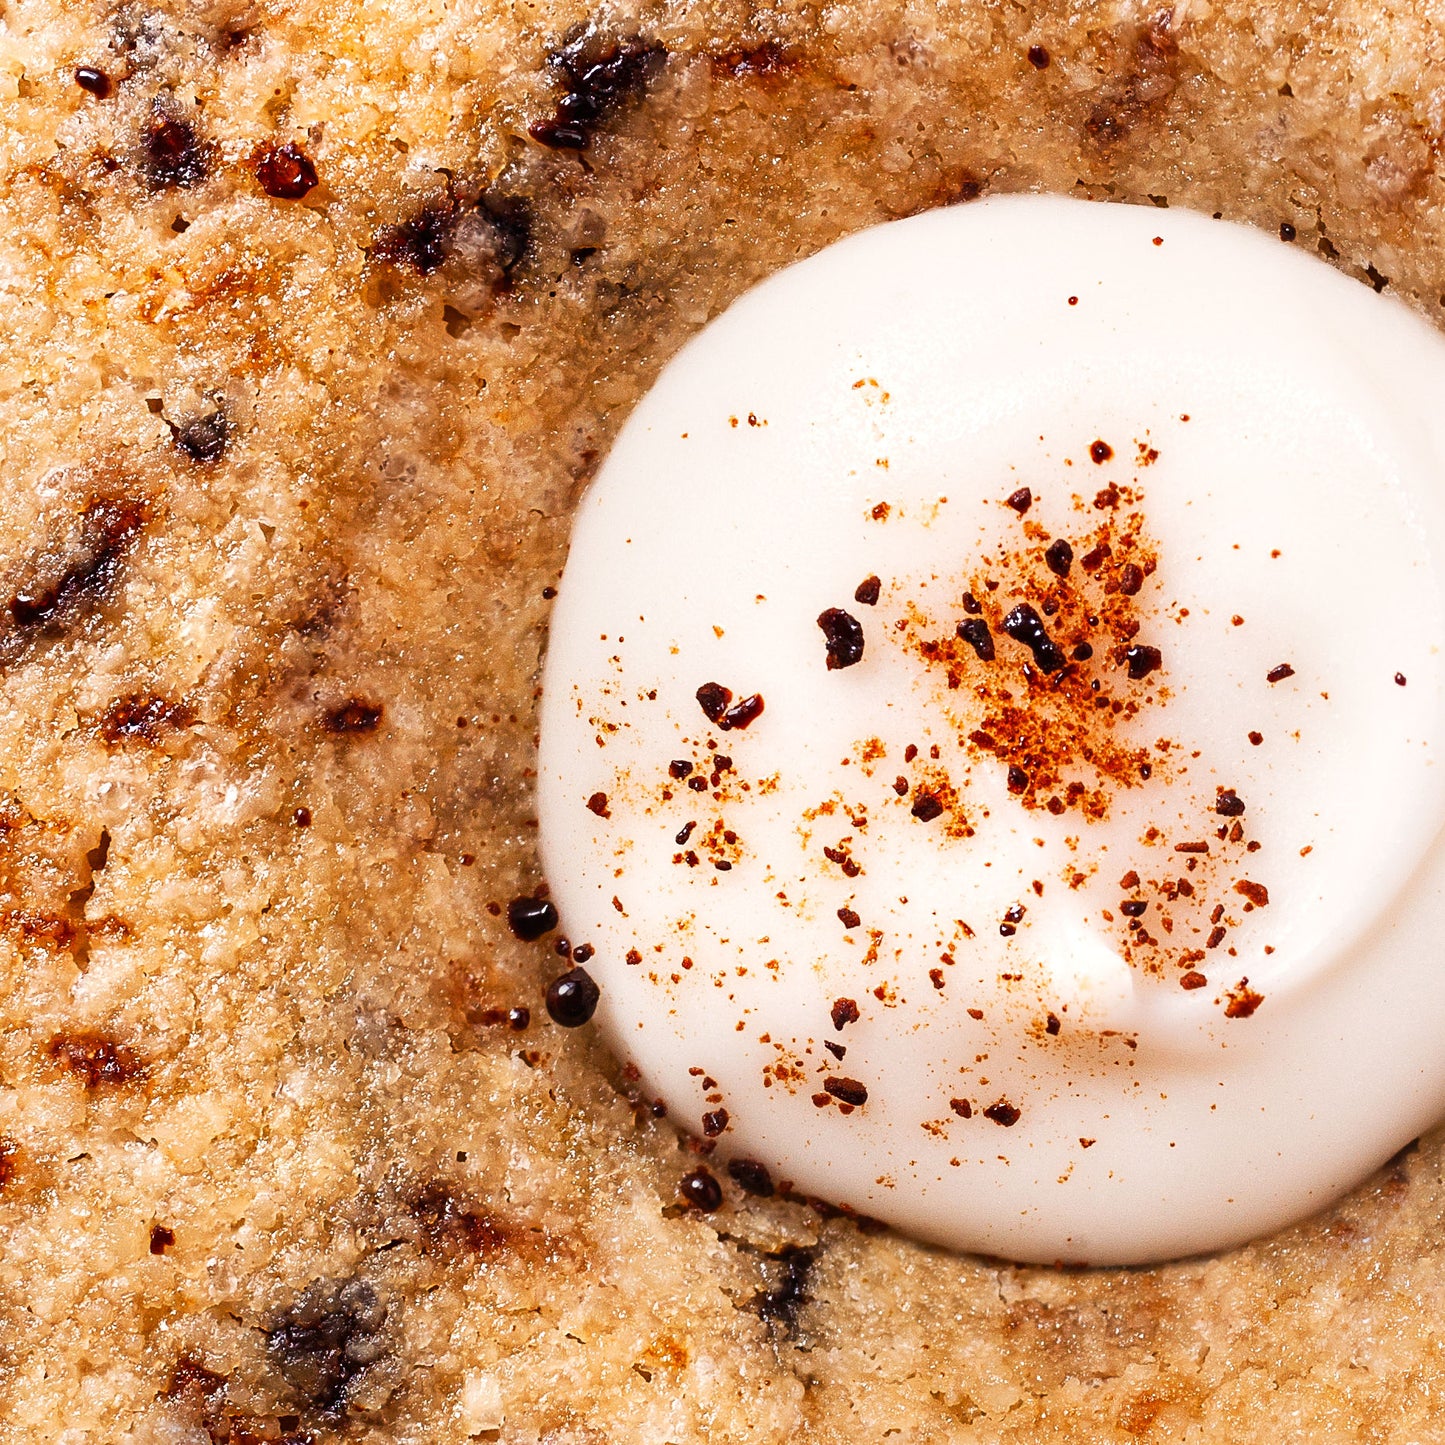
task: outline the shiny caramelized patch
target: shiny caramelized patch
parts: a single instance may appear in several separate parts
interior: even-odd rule
[[[58,1035],[51,1039],[45,1050],[46,1056],[62,1069],[80,1078],[88,1091],[124,1086],[144,1079],[148,1071],[145,1064],[130,1047],[97,1031],[82,1030]]]
[[[188,728],[194,720],[194,714],[186,705],[160,697],[134,694],[114,700],[101,717],[98,729],[101,736],[108,745],[117,746],[130,742],[159,743],[167,734]]]
[[[1112,791],[1146,781],[1159,763],[1157,751],[1125,735],[1125,727],[1168,696],[1153,675],[1167,670],[1167,658],[1152,639],[1160,624],[1151,580],[1160,560],[1146,527],[1140,491],[1110,483],[1088,498],[1072,497],[1069,524],[1055,534],[1013,496],[1003,504],[1017,515],[1010,539],[973,569],[951,631],[913,606],[902,625],[906,645],[947,683],[949,711],[970,754],[997,761],[1020,805],[1058,815],[1073,809],[1092,819],[1105,816]]]

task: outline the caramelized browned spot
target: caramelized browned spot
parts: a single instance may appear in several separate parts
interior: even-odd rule
[[[1163,115],[1178,85],[1179,45],[1172,31],[1173,9],[1163,9],[1136,31],[1131,44],[1113,79],[1105,83],[1084,123],[1084,136],[1094,147],[1104,151],[1127,139],[1136,128]]]
[[[382,704],[353,697],[342,704],[326,711],[323,715],[322,726],[325,731],[338,735],[371,733],[377,729],[382,719],[384,710]]]
[[[31,553],[19,567],[6,608],[10,624],[0,632],[0,660],[12,661],[33,638],[62,634],[80,625],[94,609],[103,604],[118,583],[126,557],[148,518],[148,508],[136,498],[96,497],[87,502],[81,511],[57,528],[51,539]]]
[[[174,101],[156,99],[141,130],[138,163],[139,172],[149,188],[155,191],[192,188],[205,179],[211,167],[212,147],[202,139],[192,122],[182,115]]]
[[[410,1205],[410,1212],[419,1224],[429,1249],[450,1256],[465,1253],[489,1258],[505,1253],[511,1241],[511,1232],[492,1217],[467,1207],[444,1181],[434,1181],[423,1188]]]
[[[442,197],[424,204],[405,220],[397,224],[382,227],[377,233],[370,250],[372,258],[396,265],[408,266],[420,274],[427,275],[441,267],[447,259],[460,216],[460,209],[456,198],[449,193]]]
[[[132,741],[156,743],[169,733],[187,728],[194,720],[194,714],[187,706],[160,697],[134,694],[115,700],[107,709],[99,724],[100,735],[109,745],[116,746]]]
[[[768,79],[784,76],[801,68],[803,59],[795,52],[772,40],[764,40],[757,43],[745,45],[712,54],[710,60],[714,74],[739,79]]]
[[[46,1055],[63,1069],[79,1077],[88,1090],[121,1087],[145,1079],[148,1068],[129,1046],[97,1031],[78,1031],[54,1036],[46,1047]]]
[[[34,909],[11,909],[0,913],[0,925],[27,942],[57,949],[67,948],[75,937],[75,929],[72,923],[64,917]]]
[[[635,37],[616,37],[589,26],[573,32],[562,45],[548,53],[548,63],[565,89],[551,117],[533,123],[528,131],[539,143],[553,149],[586,150],[597,128],[623,108],[624,103],[641,95],[666,58],[666,50],[660,43]]]
[[[15,1141],[7,1136],[0,1136],[0,1193],[10,1186],[15,1178],[18,1166],[19,1146]]]

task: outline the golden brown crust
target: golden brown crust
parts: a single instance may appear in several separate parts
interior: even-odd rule
[[[1037,187],[1214,210],[1279,230],[1437,314],[1445,298],[1438,160],[1445,59],[1433,5],[1178,2],[1172,12],[1117,5],[837,4],[756,10],[719,0],[589,14],[579,5],[20,1],[0,31],[0,318],[6,343],[0,403],[0,785],[0,1435],[18,1441],[465,1440],[678,1441],[1429,1439],[1439,1433],[1437,1323],[1445,1306],[1440,1145],[1433,1139],[1319,1221],[1226,1258],[1142,1271],[1067,1274],[950,1257],[724,1182],[722,1207],[703,1215],[677,1192],[699,1161],[584,1036],[550,1026],[540,1001],[557,956],[507,933],[505,902],[537,886],[529,787],[536,668],[572,505],[628,406],[681,341],[755,279],[861,225],[994,190]],[[552,149],[533,138],[571,93],[588,149]],[[546,60],[585,23],[590,51]]]

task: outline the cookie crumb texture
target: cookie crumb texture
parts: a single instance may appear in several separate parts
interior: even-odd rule
[[[1226,1258],[1123,1273],[1019,1269],[931,1252],[713,1165],[719,1207],[693,1208],[678,1193],[711,1143],[685,1139],[588,1038],[547,1020],[557,941],[514,938],[504,905],[537,890],[531,786],[537,662],[573,505],[629,406],[681,342],[754,280],[862,225],[999,190],[1035,188],[1192,207],[1252,221],[1437,314],[1445,291],[1437,153],[1445,74],[1424,4],[1106,6],[915,4],[573,6],[29,3],[9,6],[0,45],[0,321],[0,593],[0,1437],[19,1442],[632,1442],[1418,1439],[1438,1434],[1438,1322],[1445,1310],[1439,1141],[1428,1141],[1323,1219]]]

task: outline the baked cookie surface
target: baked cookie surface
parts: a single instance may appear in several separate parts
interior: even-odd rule
[[[999,190],[1038,189],[1190,207],[1256,223],[1439,316],[1445,299],[1438,147],[1445,130],[1445,14],[1438,5],[1083,5],[695,3],[592,11],[568,4],[87,4],[15,0],[0,28],[0,582],[0,1008],[0,1436],[18,1441],[657,1441],[1415,1441],[1440,1434],[1438,1323],[1445,1306],[1440,1140],[1430,1138],[1322,1218],[1231,1255],[1148,1270],[1060,1273],[950,1256],[729,1180],[714,1212],[687,1205],[679,1182],[707,1162],[586,1036],[550,1024],[541,997],[562,959],[508,932],[505,903],[538,887],[531,792],[537,669],[572,506],[629,407],[681,342],[755,280],[863,225]]]

